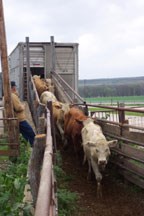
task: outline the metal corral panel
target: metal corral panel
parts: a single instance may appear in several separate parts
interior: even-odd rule
[[[30,49],[30,67],[44,67],[45,63],[44,64],[45,60],[45,56],[44,47],[42,46],[38,47],[32,47],[28,48]],[[24,67],[28,66],[27,65],[26,60],[26,47],[24,47]]]
[[[12,53],[9,57],[9,61],[10,77],[10,81],[12,81],[12,80],[16,82],[17,86],[17,91],[18,89],[19,94],[21,97],[22,99],[23,91],[23,44],[21,43],[19,43],[15,49],[14,49]]]
[[[62,76],[62,77],[73,89],[77,91],[78,79],[78,44],[73,44],[72,46],[66,45],[68,46],[55,46],[55,71]]]
[[[65,73],[73,74],[74,72],[74,49],[71,47],[66,48],[60,47],[56,47],[55,51],[56,57],[56,61],[55,70],[59,73],[63,73],[67,74]]]

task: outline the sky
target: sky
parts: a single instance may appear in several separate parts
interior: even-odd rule
[[[23,0],[25,1],[17,0],[3,0],[6,33],[8,54],[14,49],[19,42],[25,42],[25,37],[29,36],[30,42],[50,42],[50,36],[54,36],[56,42],[70,42],[79,44],[79,79],[92,79],[107,78],[130,77],[144,76],[144,0],[54,0],[50,1],[46,0]]]

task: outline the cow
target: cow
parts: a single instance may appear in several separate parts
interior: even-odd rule
[[[47,92],[43,92],[40,98],[41,103],[45,104],[46,106],[48,101],[52,101],[52,106],[54,121],[61,136],[62,141],[63,143],[65,142],[64,133],[64,118],[65,114],[69,111],[70,107],[70,105],[66,103],[61,103],[63,102],[58,101],[54,94],[51,92],[45,91]]]
[[[92,119],[88,119],[84,121],[83,122],[83,127],[81,131],[82,139],[82,144],[84,152],[84,162],[85,162],[87,158],[88,162],[88,166],[89,164],[88,173],[88,178],[90,177],[91,173],[91,167],[92,167],[95,177],[97,181],[97,190],[98,196],[102,196],[101,188],[101,184],[102,176],[101,171],[103,171],[104,170],[109,158],[110,154],[110,149],[111,147],[115,147],[117,144],[117,140],[115,140],[107,141],[106,138],[103,133],[101,127],[97,124],[94,123]]]
[[[64,129],[64,125],[65,117],[66,113],[68,113],[70,109],[70,104],[64,103],[57,101],[58,102],[54,102],[52,103],[53,113],[54,121],[58,129],[61,136],[61,138],[64,145],[65,143]]]
[[[45,91],[41,94],[40,99],[40,100],[43,104],[47,105],[47,102],[50,101],[54,102],[58,101],[54,94],[51,92],[49,91]]]
[[[100,171],[101,168],[104,169],[108,161],[108,158],[110,154],[110,147],[114,147],[117,143],[117,140],[107,141],[102,131],[101,127],[97,124],[94,123],[93,119],[85,115],[80,109],[73,107],[72,107],[68,113],[65,116],[64,132],[66,137],[71,139],[74,146],[75,151],[78,152],[82,146],[82,148],[84,153],[84,163],[87,159],[89,165],[88,172],[88,178],[90,177],[91,171],[91,167],[92,167],[95,177],[97,181],[97,188],[98,196],[101,196],[101,185],[102,175]]]
[[[45,83],[48,88],[48,90],[54,94],[55,93],[55,89],[54,85],[52,81],[52,79],[48,78],[44,79],[43,79]]]
[[[39,77],[41,76],[35,75],[34,74],[33,79],[34,83],[39,96],[39,98],[44,91],[48,91],[49,89],[45,82]]]
[[[65,147],[69,145],[68,142],[72,144],[73,144],[77,159],[79,157],[79,153],[80,153],[82,148],[81,143],[81,132],[83,125],[78,122],[79,121],[83,121],[87,119],[88,117],[84,114],[82,110],[77,107],[71,107],[69,111],[65,116],[64,129],[64,133],[66,140],[65,138],[65,143],[64,145]]]

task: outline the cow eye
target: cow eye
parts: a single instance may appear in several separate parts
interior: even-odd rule
[[[97,154],[99,151],[97,148],[96,150]]]
[[[105,152],[108,152],[109,150],[110,149],[106,149]]]

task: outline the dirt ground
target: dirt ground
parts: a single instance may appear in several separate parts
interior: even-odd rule
[[[117,174],[117,170],[109,163],[109,164],[106,168],[105,172],[103,176],[102,185],[102,191],[103,195],[101,199],[97,198],[96,191],[96,181],[94,175],[91,181],[87,181],[87,165],[80,165],[76,159],[74,152],[71,150],[61,151],[63,160],[63,168],[66,173],[73,177],[69,184],[71,191],[78,193],[79,197],[77,202],[78,206],[78,210],[71,216],[130,216],[144,216],[144,190],[141,189],[129,183],[124,182],[122,178]]]

